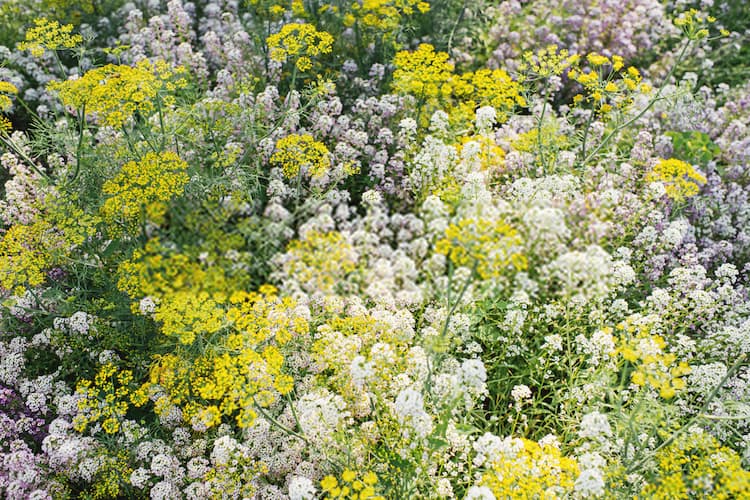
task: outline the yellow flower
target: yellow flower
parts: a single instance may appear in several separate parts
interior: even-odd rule
[[[698,193],[701,185],[706,183],[706,178],[695,170],[691,165],[683,161],[675,159],[662,159],[654,166],[653,170],[646,175],[646,182],[660,182],[664,183],[666,191],[668,197],[676,201],[681,201]]]
[[[452,224],[446,229],[444,237],[436,242],[435,250],[438,254],[447,255],[456,266],[476,267],[476,271],[480,278],[486,280],[499,276],[511,269],[519,271],[526,269],[526,257],[519,251],[523,241],[517,231],[502,221],[492,221],[481,218],[468,218]]]
[[[314,178],[319,178],[326,174],[331,167],[330,153],[324,144],[315,140],[310,134],[292,134],[278,140],[276,144],[276,150],[270,159],[271,163],[281,168],[285,176],[290,179],[296,178],[302,170],[308,175]]]
[[[9,111],[12,106],[12,102],[10,97],[5,94],[17,94],[18,90],[16,86],[9,82],[4,81],[0,80],[0,112],[4,112]]]
[[[497,461],[493,463],[487,472],[482,476],[481,484],[490,488],[497,499],[559,498],[555,495],[550,495],[549,490],[554,487],[562,496],[572,495],[575,481],[579,473],[579,468],[575,459],[564,456],[557,447],[550,445],[542,445],[531,440],[514,438],[514,444],[507,447],[508,452],[501,453]]]
[[[266,40],[270,56],[272,60],[283,63],[290,59],[294,60],[297,67],[300,71],[307,71],[312,68],[312,58],[332,52],[333,37],[325,31],[319,31],[311,24],[290,23],[283,26],[279,32],[269,36]]]
[[[73,25],[61,25],[56,21],[51,21],[45,18],[39,18],[34,20],[35,27],[29,29],[26,33],[24,42],[20,42],[16,47],[20,50],[29,50],[34,57],[40,57],[44,54],[45,50],[50,50],[71,49],[77,47],[83,40],[82,36],[78,34],[71,34],[73,29]]]
[[[100,210],[104,217],[114,228],[116,223],[122,222],[131,230],[137,229],[146,219],[160,223],[167,210],[167,204],[172,198],[181,194],[189,179],[186,171],[188,165],[173,152],[155,153],[149,152],[139,161],[127,162],[116,177],[104,183],[102,192],[109,196]]]
[[[60,82],[51,82],[47,88],[57,92],[64,105],[85,111],[87,115],[96,114],[102,124],[119,128],[136,112],[147,115],[156,110],[154,100],[165,91],[173,92],[176,88],[185,87],[187,83],[182,76],[186,71],[183,67],[174,68],[161,60],[153,64],[145,58],[134,67],[109,64],[89,71],[79,78]]]
[[[595,53],[591,53],[587,55],[587,61],[591,64],[596,67],[605,65],[610,63],[609,59],[605,56]]]

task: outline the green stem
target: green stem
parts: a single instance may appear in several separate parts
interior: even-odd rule
[[[546,163],[544,154],[544,150],[542,142],[542,130],[544,118],[546,113],[547,103],[547,90],[549,85],[548,80],[545,80],[542,97],[543,101],[543,105],[542,109],[537,125],[537,149],[542,167],[545,174],[546,172]]]
[[[82,108],[79,112],[78,120],[79,118],[79,131],[78,142],[76,150],[76,164],[74,173],[70,180],[71,182],[76,179],[80,171],[81,157],[85,123],[85,102]]]
[[[253,397],[253,401],[257,410],[261,413],[261,415],[274,425],[284,432],[288,434],[296,437],[300,439],[306,443],[306,444],[311,445],[310,441],[303,435],[287,427],[280,423],[273,417],[262,408],[255,400]]]
[[[0,134],[0,139],[6,147],[28,164],[35,172],[50,182],[54,184],[51,177],[41,169],[37,167],[34,161],[6,134]]]

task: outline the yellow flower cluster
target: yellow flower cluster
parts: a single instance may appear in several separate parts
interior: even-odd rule
[[[50,83],[48,88],[57,92],[64,105],[80,110],[84,110],[87,115],[96,114],[101,124],[118,128],[124,125],[128,119],[137,112],[146,116],[156,109],[154,102],[164,91],[171,92],[188,85],[184,75],[187,70],[183,67],[174,68],[162,60],[152,63],[145,59],[137,63],[135,67],[109,64],[89,71],[79,78]],[[173,96],[162,96],[162,103],[170,106],[173,102]]]
[[[284,63],[291,59],[293,60],[297,69],[302,72],[309,71],[312,67],[312,58],[332,52],[333,37],[325,31],[318,31],[313,25],[306,23],[290,23],[283,26],[279,32],[271,35],[266,40],[270,53],[270,58],[275,61]]]
[[[733,450],[721,444],[716,438],[699,428],[693,428],[684,433],[668,446],[658,451],[655,458],[658,468],[658,475],[644,487],[640,494],[641,498],[680,500],[694,498],[709,498],[719,500],[750,498],[750,471],[743,469],[740,456]]]
[[[394,62],[393,88],[395,92],[412,95],[418,99],[419,104],[427,107],[428,115],[439,109],[445,110],[450,116],[452,122],[467,125],[473,123],[476,108],[487,105],[495,107],[498,122],[506,121],[511,111],[517,106],[526,106],[526,102],[521,93],[521,87],[503,70],[482,69],[461,74],[454,74],[454,65],[449,60],[448,53],[435,51],[433,45],[421,44],[416,51],[401,51],[396,54]]]
[[[188,345],[193,343],[197,335],[209,336],[219,331],[224,325],[224,312],[220,307],[221,303],[216,301],[206,292],[196,292],[189,289],[184,289],[171,294],[161,301],[154,314],[154,320],[161,322],[161,332],[166,336],[176,338],[182,344]]]
[[[303,0],[290,0],[292,2],[280,0],[246,0],[245,4],[251,8],[254,15],[259,18],[269,18],[270,20],[277,21],[281,19],[285,13],[290,12],[296,18],[304,18],[306,13]]]
[[[158,224],[162,223],[169,201],[182,193],[190,177],[186,174],[187,164],[172,152],[155,153],[149,152],[139,161],[133,161],[126,163],[114,178],[104,183],[102,192],[109,196],[101,208],[101,213],[106,221],[113,226],[119,223],[131,230],[138,227],[147,220]]]
[[[526,269],[527,265],[526,257],[519,251],[523,241],[517,231],[501,220],[494,221],[482,218],[464,218],[457,223],[453,223],[446,229],[444,237],[437,241],[435,248],[437,253],[448,256],[456,266],[475,267],[478,274],[482,279],[486,280],[503,275],[510,267],[518,271]]]
[[[558,448],[549,444],[542,445],[527,439],[514,439],[513,451],[503,452],[500,458],[491,464],[491,469],[482,476],[481,484],[491,489],[497,499],[522,500],[537,498],[553,499],[566,498],[572,493],[574,484],[580,470],[575,459],[563,456]]]
[[[9,111],[12,106],[12,102],[10,96],[7,94],[12,94],[14,95],[18,93],[18,90],[16,86],[9,82],[4,81],[0,80],[0,112],[5,112]]]
[[[716,21],[716,18],[709,15],[705,16],[696,9],[692,8],[682,13],[674,19],[674,25],[680,28],[688,39],[693,40],[700,40],[709,36],[709,31],[708,27]],[[721,28],[720,32],[722,36],[729,36],[729,31]]]
[[[567,74],[570,79],[577,82],[583,86],[586,96],[578,93],[574,98],[574,104],[580,104],[585,100],[593,103],[597,111],[603,114],[609,113],[615,108],[622,109],[632,104],[632,97],[635,92],[649,93],[651,89],[650,85],[642,82],[642,77],[637,68],[630,66],[623,73],[624,63],[622,57],[615,55],[611,58],[595,53],[590,53],[585,58],[591,68],[587,71],[577,68],[572,68]]]
[[[384,496],[376,495],[376,487],[378,480],[376,473],[370,471],[360,475],[349,469],[344,470],[339,479],[332,475],[328,475],[321,480],[321,487],[325,495],[324,499],[368,500],[385,500]]]
[[[0,244],[0,286],[5,289],[14,291],[18,294],[22,294],[26,286],[33,287],[41,285],[45,280],[45,275],[44,271],[52,265],[53,258],[46,247],[47,235],[53,230],[47,223],[42,221],[29,225],[15,224],[4,234]]]
[[[113,455],[105,447],[95,455],[98,466],[92,484],[88,491],[83,492],[80,496],[97,500],[106,500],[123,496],[130,483],[130,477],[133,471],[131,464],[131,458],[127,450],[122,450]]]
[[[422,0],[364,0],[360,2],[352,2],[352,12],[345,16],[344,21],[345,26],[352,26],[358,22],[361,28],[374,30],[381,33],[385,41],[390,41],[399,27],[404,16],[410,16],[418,12],[424,14],[430,10],[430,4]]]
[[[44,283],[46,270],[65,261],[65,257],[95,232],[98,220],[88,215],[68,201],[54,197],[46,202],[38,219],[29,224],[17,224],[8,229],[0,241],[0,287],[22,295],[26,287],[35,287]]]
[[[120,370],[114,363],[106,363],[100,368],[93,381],[84,379],[77,382],[76,393],[83,397],[77,401],[79,413],[74,419],[73,424],[75,430],[83,433],[88,425],[101,421],[101,426],[105,433],[110,434],[117,433],[129,407],[129,402],[139,407],[146,402],[143,398],[138,398],[135,392],[131,390],[133,375],[130,370]]]
[[[528,51],[523,54],[519,70],[522,74],[522,81],[541,79],[545,79],[554,76],[558,76],[562,74],[564,70],[578,62],[579,57],[576,53],[572,55],[565,49],[558,50],[558,45],[549,45],[536,52]]]
[[[0,80],[0,112],[8,112],[12,107],[12,101],[10,95],[14,95],[18,93],[18,90],[16,86],[9,82]],[[4,116],[0,115],[0,134],[5,133],[9,133],[12,129],[12,123]]]
[[[413,95],[419,99],[442,98],[446,99],[452,95],[453,91],[451,83],[454,73],[454,65],[449,60],[449,54],[442,52],[436,52],[431,44],[420,44],[416,51],[401,51],[397,53],[394,59],[395,70],[393,76],[393,88],[395,92]]]
[[[692,371],[685,361],[677,363],[676,355],[664,351],[666,343],[661,336],[651,334],[649,327],[644,325],[638,326],[634,325],[629,320],[617,325],[617,329],[624,334],[619,343],[617,352],[627,361],[634,365],[634,370],[631,374],[631,382],[638,386],[649,386],[659,391],[660,396],[666,399],[670,399],[687,386],[683,377]]]
[[[192,360],[178,354],[169,354],[158,358],[150,372],[150,384],[159,386],[169,394],[168,402],[182,407],[184,420],[189,423],[209,428],[219,424],[223,416],[236,418],[237,425],[244,427],[251,425],[256,417],[255,406],[267,407],[276,400],[276,394],[288,394],[293,387],[293,379],[282,372],[284,358],[279,348],[296,336],[307,334],[309,327],[306,320],[295,312],[296,303],[288,298],[280,298],[273,286],[265,285],[257,292],[234,292],[224,304],[215,304],[229,332],[213,341],[207,349]],[[169,405],[157,405],[156,412],[160,411]]]
[[[20,42],[16,47],[20,50],[29,50],[33,57],[41,57],[46,50],[72,49],[79,45],[83,40],[82,36],[78,34],[72,34],[73,25],[61,25],[56,21],[51,21],[45,18],[39,18],[34,20],[35,26],[27,31],[24,42]]]
[[[288,245],[284,271],[289,276],[293,276],[302,286],[308,292],[318,291],[329,292],[338,284],[345,283],[347,275],[353,272],[357,267],[357,255],[354,249],[338,231],[323,233],[316,231],[308,231],[302,239],[294,240]]]
[[[654,166],[653,170],[646,175],[646,182],[660,182],[664,183],[667,196],[672,199],[679,202],[698,193],[701,185],[706,183],[706,178],[695,170],[689,163],[672,158],[674,159],[662,159]]]
[[[204,266],[186,254],[168,251],[164,245],[157,239],[150,239],[143,249],[134,251],[132,257],[120,264],[118,271],[119,278],[117,286],[120,290],[125,292],[133,299],[150,296],[158,299],[184,289],[190,289],[196,291],[206,291],[212,294],[222,292],[226,293],[235,289],[227,278],[221,266]]]
[[[271,163],[281,168],[285,176],[290,179],[296,178],[303,171],[308,175],[314,178],[319,178],[326,174],[331,166],[330,152],[322,142],[316,141],[310,134],[292,134],[278,140],[275,146],[276,150],[270,159]]]

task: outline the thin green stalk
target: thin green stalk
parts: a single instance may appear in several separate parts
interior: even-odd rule
[[[75,169],[73,175],[70,180],[71,182],[75,180],[78,176],[80,170],[82,151],[83,138],[84,134],[85,122],[85,102],[82,109],[78,111],[79,129],[78,142],[76,150],[76,164]]]
[[[6,147],[19,157],[38,174],[51,183],[53,183],[52,178],[44,171],[36,166],[35,162],[5,133],[0,134],[0,139]]]

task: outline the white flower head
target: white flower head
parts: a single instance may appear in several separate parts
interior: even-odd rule
[[[495,108],[491,106],[484,106],[477,109],[476,114],[476,126],[478,130],[483,131],[487,131],[495,125],[497,116]]]
[[[496,498],[492,492],[491,489],[485,486],[472,486],[467,492],[465,500],[496,500]]]
[[[290,500],[311,500],[315,498],[316,490],[313,483],[309,478],[301,476],[294,476],[291,480],[289,486],[289,496]]]

